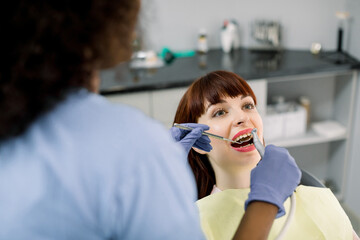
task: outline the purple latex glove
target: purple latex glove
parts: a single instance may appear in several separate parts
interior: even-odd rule
[[[203,124],[191,123],[184,123],[180,125],[190,127],[195,129],[191,130],[186,130],[175,127],[172,127],[170,130],[171,136],[184,147],[185,150],[188,154],[192,147],[195,147],[202,150],[209,152],[212,148],[210,144],[210,140],[208,136],[202,134],[202,132],[209,129],[209,126]]]
[[[245,203],[245,210],[251,201],[262,201],[274,204],[279,208],[277,218],[282,216],[286,213],[283,205],[286,199],[291,196],[300,182],[301,176],[301,171],[298,167],[294,159],[285,148],[279,147],[272,145],[268,145],[265,149],[265,153],[263,158],[251,172],[251,177],[250,192],[248,198]]]

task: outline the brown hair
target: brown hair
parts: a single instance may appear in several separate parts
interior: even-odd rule
[[[226,71],[215,71],[209,73],[206,75],[199,78],[192,83],[182,98],[178,106],[173,123],[196,123],[201,115],[205,113],[205,102],[207,101],[212,104],[219,103],[222,98],[227,97],[236,97],[240,95],[251,96],[254,100],[255,105],[256,103],[256,98],[251,88],[244,79],[234,73]],[[188,156],[188,160],[194,174],[196,180],[198,191],[198,200],[210,194],[214,184],[216,183],[214,171],[206,155],[202,155],[191,149]]]
[[[78,88],[85,88],[92,90],[91,81],[94,71],[114,66],[121,61],[128,60],[131,55],[131,44],[140,3],[138,0],[105,0],[71,1],[13,0],[0,8],[0,19],[2,26],[3,42],[0,47],[1,56],[4,60],[0,67],[0,141],[19,135],[24,132],[32,121],[45,112],[50,110],[65,97],[70,90]]]

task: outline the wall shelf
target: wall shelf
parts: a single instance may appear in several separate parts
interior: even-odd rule
[[[287,147],[291,147],[308,145],[313,144],[325,143],[334,141],[343,140],[347,139],[347,134],[342,134],[337,136],[329,137],[321,135],[318,134],[311,130],[310,130],[306,132],[306,134],[294,137],[281,139],[275,139],[267,141],[265,138],[265,140],[267,144],[273,144],[278,146]]]

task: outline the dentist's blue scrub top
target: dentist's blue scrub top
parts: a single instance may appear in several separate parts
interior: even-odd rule
[[[165,128],[139,111],[129,107],[111,104],[104,97],[81,90],[72,93],[54,109],[36,120],[22,136],[0,143],[0,239],[37,239],[84,239],[88,240],[103,239],[203,239],[196,202],[196,186],[184,152],[171,138]]]

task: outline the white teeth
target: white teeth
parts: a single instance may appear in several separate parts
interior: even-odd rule
[[[234,141],[238,141],[244,138],[246,138],[250,136],[252,137],[252,134],[251,133],[247,133],[242,135],[241,135],[237,137]]]

